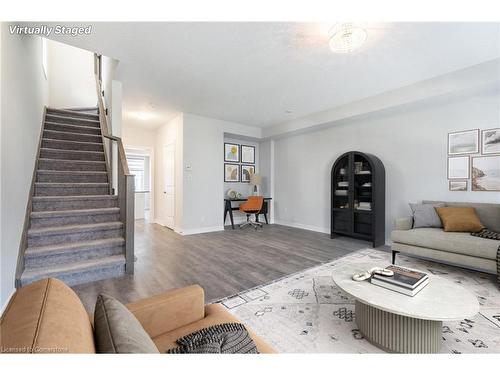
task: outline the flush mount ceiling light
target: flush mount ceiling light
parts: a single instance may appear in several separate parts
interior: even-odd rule
[[[130,114],[131,116],[136,118],[137,119],[144,121],[152,119],[154,116],[151,112],[137,111],[135,112],[130,112]]]
[[[352,23],[342,23],[334,26],[331,31],[330,36],[329,45],[331,50],[336,53],[348,53],[353,51],[357,49],[363,45],[367,38],[367,34],[366,30]]]

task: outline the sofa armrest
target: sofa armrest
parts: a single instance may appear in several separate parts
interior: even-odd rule
[[[395,220],[395,230],[408,230],[412,229],[413,225],[413,220],[411,217],[407,217],[405,218],[399,218]]]
[[[205,315],[204,304],[204,291],[198,284],[173,290],[148,298],[143,299],[126,305],[129,310],[134,314],[146,331],[152,338],[183,326],[197,321],[203,319]]]

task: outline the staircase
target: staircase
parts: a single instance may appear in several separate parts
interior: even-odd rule
[[[42,278],[55,277],[70,285],[74,285],[123,275],[125,271],[125,250],[124,223],[121,219],[118,196],[110,194],[109,177],[97,108],[80,110],[47,109],[45,117],[42,137],[37,161],[28,228],[25,236],[24,267],[17,285],[26,285]]]

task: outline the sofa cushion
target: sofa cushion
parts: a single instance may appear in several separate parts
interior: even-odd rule
[[[475,208],[477,216],[478,216],[481,222],[486,228],[500,233],[500,201],[497,203],[487,203],[465,202],[441,202],[445,203],[446,207],[471,207]],[[433,201],[424,201],[421,203],[440,203]]]
[[[122,304],[112,297],[101,293],[97,298],[94,316],[94,326],[96,347],[98,353],[158,353],[156,346],[133,314]],[[168,319],[168,317],[163,318]]]
[[[477,216],[474,207],[436,207],[436,210],[443,224],[444,230],[446,232],[466,232],[473,233],[481,231],[484,227],[483,225]]]
[[[169,349],[177,347],[176,340],[190,333],[215,325],[225,323],[236,323],[240,322],[223,307],[217,304],[206,305],[205,312],[205,318],[193,323],[181,327],[153,338],[154,342],[161,353],[165,353]],[[276,351],[247,327],[248,332],[255,343],[259,353],[273,353]]]
[[[441,229],[435,228],[419,228],[408,230],[396,230],[392,232],[391,238],[393,242],[450,252],[489,259],[496,259],[496,253],[499,245],[499,241],[475,237],[470,235],[470,233],[460,232],[445,232]]]
[[[412,211],[413,221],[413,228],[431,227],[438,228],[442,228],[443,226],[441,220],[436,211],[434,207],[443,207],[446,205],[444,203],[424,204],[415,204],[409,203],[410,207]]]
[[[20,288],[13,296],[0,321],[1,341],[2,350],[6,352],[37,353],[95,353],[92,328],[89,317],[79,298],[72,289],[59,280],[55,279],[44,279]]]

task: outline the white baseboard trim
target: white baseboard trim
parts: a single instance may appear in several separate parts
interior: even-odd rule
[[[220,225],[222,226],[207,227],[203,228],[199,228],[184,230],[179,231],[178,233],[182,235],[189,235],[205,233],[213,232],[222,231],[224,230],[224,226]]]
[[[165,227],[169,229],[171,229],[177,232],[180,231],[175,227],[171,228],[173,227],[168,226],[166,221],[162,219],[157,218],[153,218],[151,221],[151,223],[154,223]]]
[[[0,317],[3,314],[9,303],[13,296],[16,291],[15,287],[11,292],[9,296],[6,301],[2,307],[0,311]]]
[[[161,219],[157,218],[153,218],[152,221],[152,223],[158,224],[164,226],[166,226],[164,221]]]
[[[298,223],[279,220],[274,220],[275,225],[276,224],[302,229],[317,232],[329,234],[330,233],[330,229],[329,228],[325,228],[314,226]]]
[[[221,231],[225,230],[223,226],[219,226],[200,228],[190,229],[186,230],[178,227],[171,228],[167,226],[165,221],[161,219],[157,218],[153,218],[153,222],[159,225],[161,225],[171,229],[175,232],[180,235],[189,235],[205,233]]]

